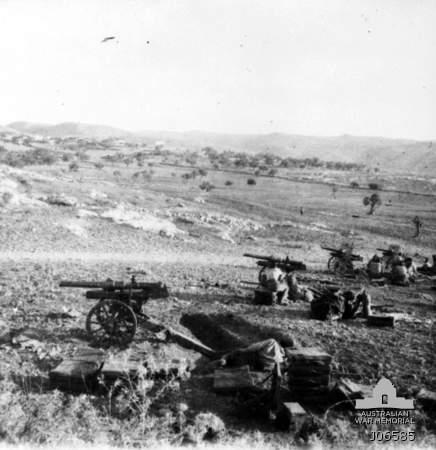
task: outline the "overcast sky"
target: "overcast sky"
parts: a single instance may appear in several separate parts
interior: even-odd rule
[[[281,132],[315,135],[355,134],[426,139],[436,138],[436,0],[161,0],[55,0],[0,0],[0,123],[21,120],[44,122],[76,121],[111,125],[132,130],[193,130],[266,133]],[[110,36],[117,38],[103,43],[102,39]]]

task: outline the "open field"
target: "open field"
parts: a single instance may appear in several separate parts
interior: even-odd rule
[[[118,445],[152,445],[158,441],[182,444],[186,429],[175,427],[180,404],[186,404],[186,428],[200,412],[211,412],[223,421],[225,428],[220,443],[231,443],[240,438],[280,447],[293,442],[293,436],[275,431],[267,422],[243,415],[232,398],[212,393],[210,377],[200,371],[205,358],[193,351],[157,340],[141,325],[129,352],[145,353],[150,360],[185,359],[197,370],[187,379],[164,387],[150,386],[140,414],[111,414],[107,398],[63,394],[45,389],[47,371],[87,342],[83,322],[93,302],[84,298],[80,290],[58,288],[60,279],[126,279],[127,267],[148,272],[147,280],[166,282],[170,290],[170,299],[150,301],[144,308],[149,315],[219,351],[229,350],[222,341],[192,325],[204,315],[234,331],[240,342],[249,344],[281,331],[291,335],[301,346],[320,346],[334,357],[333,382],[345,376],[358,383],[375,384],[382,375],[389,378],[402,396],[414,397],[421,388],[436,391],[435,330],[436,294],[428,281],[407,287],[368,287],[375,305],[389,305],[404,315],[394,328],[370,328],[362,320],[331,322],[311,320],[308,303],[269,307],[252,305],[252,291],[242,288],[241,280],[256,280],[257,272],[254,262],[242,256],[244,252],[288,257],[307,262],[306,282],[314,285],[319,277],[357,288],[361,281],[339,279],[325,272],[328,255],[320,245],[335,247],[349,240],[366,261],[376,250],[398,242],[419,262],[435,253],[436,212],[431,180],[423,180],[425,195],[407,193],[401,179],[391,175],[390,188],[403,192],[380,192],[383,204],[370,216],[361,201],[370,191],[350,187],[350,181],[362,175],[354,171],[292,170],[292,175],[300,181],[206,169],[207,174],[189,179],[181,177],[193,169],[165,165],[164,157],[149,155],[145,166],[103,161],[99,151],[89,151],[90,160],[78,161],[78,171],[70,170],[70,161],[58,161],[50,165],[28,166],[21,169],[0,165],[0,195],[9,194],[0,211],[0,314],[15,336],[32,336],[32,343],[0,344],[0,437],[9,442],[57,443],[77,440]],[[329,445],[353,446],[357,440],[364,446],[368,436],[352,423],[351,411],[339,407],[328,413],[319,405],[306,406],[321,423],[311,439]],[[435,444],[435,415],[417,408],[417,440],[422,446]],[[424,223],[422,235],[415,239],[412,220],[418,214]],[[208,193],[198,187],[204,180],[215,186]],[[256,185],[247,185],[247,178],[255,178]],[[147,170],[148,176],[133,176]],[[331,181],[310,182],[323,178]],[[94,167],[101,160],[104,167]]]

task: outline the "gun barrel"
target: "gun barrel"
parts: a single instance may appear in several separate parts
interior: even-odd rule
[[[80,280],[76,281],[62,280],[59,285],[60,287],[64,287],[87,288],[99,288],[106,289],[104,288],[124,287],[124,282],[105,281],[101,282],[102,281],[84,281]]]
[[[89,288],[112,289],[147,289],[162,288],[165,286],[159,282],[138,282],[134,283],[128,282],[107,280],[102,282],[100,281],[76,281],[62,280],[59,285],[61,287]]]
[[[306,270],[307,268],[305,264],[299,261],[290,260],[286,261],[280,260],[273,260],[276,264],[276,266],[283,270],[287,271],[294,270]],[[268,266],[268,262],[262,260],[257,262],[257,265],[264,267]]]
[[[321,248],[328,251],[337,253],[338,252],[342,252],[342,250],[340,249],[336,249],[328,247],[322,246],[321,247]]]
[[[270,261],[274,261],[277,259],[271,256],[267,256],[254,254],[248,253],[244,253],[243,256],[252,258],[260,260]]]

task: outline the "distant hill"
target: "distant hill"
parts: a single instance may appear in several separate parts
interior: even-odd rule
[[[107,126],[68,122],[52,125],[23,122],[15,122],[6,126],[23,133],[59,137],[71,136],[95,138],[121,137],[134,140],[140,140],[150,145],[161,140],[166,148],[177,150],[187,149],[196,150],[208,146],[221,150],[229,150],[248,153],[269,152],[276,154],[282,157],[311,158],[317,157],[322,160],[346,162],[363,163],[372,167],[377,166],[381,168],[428,174],[436,174],[436,143],[401,139],[392,139],[380,137],[365,137],[346,135],[331,137],[324,137],[297,135],[281,133],[261,134],[227,134],[196,131],[180,132],[156,131],[145,131],[135,133]]]
[[[208,133],[194,131],[185,133],[167,132],[145,132],[141,134],[148,139],[163,140],[167,147],[195,149],[210,146],[219,150],[230,150],[250,153],[269,152],[276,154],[282,157],[307,158],[317,157],[322,160],[361,163],[371,166],[379,166],[385,169],[391,169],[410,172],[417,172],[431,174],[436,172],[436,143],[429,141],[425,142],[402,139],[392,139],[380,137],[365,137],[346,135],[334,137],[323,137],[296,135],[277,133],[258,135],[248,135]]]
[[[119,137],[127,136],[132,134],[124,130],[108,126],[101,125],[87,124],[72,122],[66,122],[53,125],[28,122],[12,122],[6,126],[26,134],[35,134],[43,136],[62,137],[70,136],[96,138]]]

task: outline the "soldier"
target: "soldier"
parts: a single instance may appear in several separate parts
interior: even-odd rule
[[[344,299],[344,311],[342,315],[342,319],[351,319],[355,318],[358,314],[359,308],[362,307],[362,311],[360,316],[366,318],[371,314],[371,298],[364,288],[356,295],[351,291],[346,291],[341,295]]]
[[[436,268],[435,264],[436,260],[436,255],[433,255],[433,260],[434,262],[432,266],[430,263],[429,258],[425,257],[425,259],[423,265],[417,268],[417,271],[422,273],[424,274],[431,275],[436,274]]]
[[[280,304],[288,298],[288,285],[286,281],[285,273],[279,268],[278,268],[274,262],[270,262],[264,269],[261,274],[260,284],[265,288],[272,293],[276,294],[278,303]]]
[[[419,217],[417,216],[414,217],[413,222],[416,228],[415,235],[414,237],[418,237],[420,234],[421,229],[423,224]]]
[[[295,274],[292,273],[287,276],[287,281],[289,289],[288,298],[292,301],[302,300],[310,303],[313,299],[313,294],[306,286],[299,285]]]
[[[404,260],[397,260],[392,264],[391,273],[391,280],[392,284],[402,286],[409,286],[409,277],[408,272],[405,265]]]
[[[342,318],[343,320],[352,319],[355,317],[357,309],[355,305],[355,296],[353,292],[351,291],[346,291],[342,293],[343,302],[344,300],[343,306],[344,310],[343,308]]]
[[[383,274],[383,269],[381,259],[378,255],[374,255],[370,261],[369,262],[367,267],[367,271],[370,278],[378,278],[382,276]]]
[[[417,276],[418,276],[418,271],[416,265],[413,261],[411,257],[407,257],[405,260],[405,265],[409,280],[412,282],[414,282],[415,281]]]
[[[357,294],[356,299],[356,312],[361,304],[362,306],[362,317],[366,318],[372,314],[371,305],[371,297],[367,292],[365,288],[361,288],[363,289]]]

